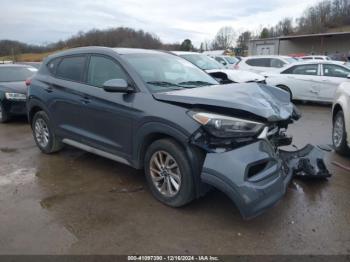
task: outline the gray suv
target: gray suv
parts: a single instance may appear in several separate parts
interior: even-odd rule
[[[277,147],[291,143],[291,138],[287,137],[283,132],[298,116],[287,92],[276,88],[254,83],[221,85],[209,75],[186,60],[165,52],[148,50],[95,47],[87,47],[64,51],[50,56],[44,61],[38,73],[34,76],[28,89],[27,108],[35,142],[42,152],[50,154],[59,150],[66,144],[115,160],[138,169],[144,169],[150,189],[156,199],[172,207],[182,206],[204,194],[211,185],[223,191],[231,198],[245,218],[255,216],[274,204],[284,195],[288,181],[297,171],[299,156],[314,155],[304,169],[312,165],[314,175],[327,175],[327,170],[323,168],[321,158],[315,148],[311,147],[293,153],[283,152]]]

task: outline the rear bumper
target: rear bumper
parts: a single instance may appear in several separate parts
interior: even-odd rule
[[[276,152],[267,140],[260,140],[256,142],[231,151],[220,153],[208,153],[205,159],[201,176],[202,181],[215,187],[222,191],[235,203],[243,217],[247,219],[254,217],[260,214],[277,203],[283,196],[286,192],[288,184],[294,175],[314,177],[329,177],[330,175],[323,161],[323,152],[313,146],[309,145],[297,151],[291,152],[287,152],[279,150]]]

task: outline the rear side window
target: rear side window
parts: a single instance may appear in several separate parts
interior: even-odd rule
[[[271,67],[271,59],[269,58],[253,58],[255,59],[250,59],[246,60],[246,64],[251,65],[249,66],[262,67]]]
[[[85,63],[86,59],[85,56],[74,56],[72,57],[64,57],[61,62],[60,62],[56,71],[56,76],[64,79],[69,80],[80,82],[84,81],[83,80],[84,71]]]
[[[61,58],[56,58],[54,59],[53,59],[47,63],[47,67],[50,73],[54,75],[56,72],[57,67],[59,63],[61,60]]]
[[[271,61],[271,67],[278,68],[279,68],[283,67],[286,63],[279,59],[272,58]]]
[[[88,74],[88,84],[98,87],[102,87],[104,83],[108,80],[115,79],[123,79],[126,81],[128,81],[127,75],[121,67],[121,66],[111,59],[101,56],[96,56],[92,55],[90,59]]]
[[[305,65],[297,65],[287,69],[288,70],[283,71],[282,74],[290,74],[307,75],[317,75],[318,67],[318,65],[316,64],[309,64]]]

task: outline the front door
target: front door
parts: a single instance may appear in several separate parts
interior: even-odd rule
[[[123,79],[129,83],[131,83],[130,79],[118,62],[112,58],[100,55],[91,55],[89,62],[87,73],[85,96],[86,100],[85,108],[82,117],[85,121],[84,126],[86,132],[84,143],[108,152],[127,158],[131,155],[132,135],[133,120],[136,113],[133,107],[133,103],[136,93],[117,93],[107,92],[102,88],[105,81],[113,79]]]
[[[318,89],[320,78],[319,73],[319,69],[318,64],[304,64],[302,65],[296,65],[285,70],[282,74],[285,75],[286,79],[287,86],[291,89],[294,99],[306,100],[310,100],[317,101],[319,93],[319,87]]]

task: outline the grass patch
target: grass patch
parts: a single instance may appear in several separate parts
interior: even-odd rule
[[[46,57],[51,54],[55,52],[54,50],[53,52],[37,53],[29,53],[16,55],[16,61],[25,62],[40,62]],[[0,61],[13,60],[13,57],[11,56],[2,56],[4,57],[0,57]]]

